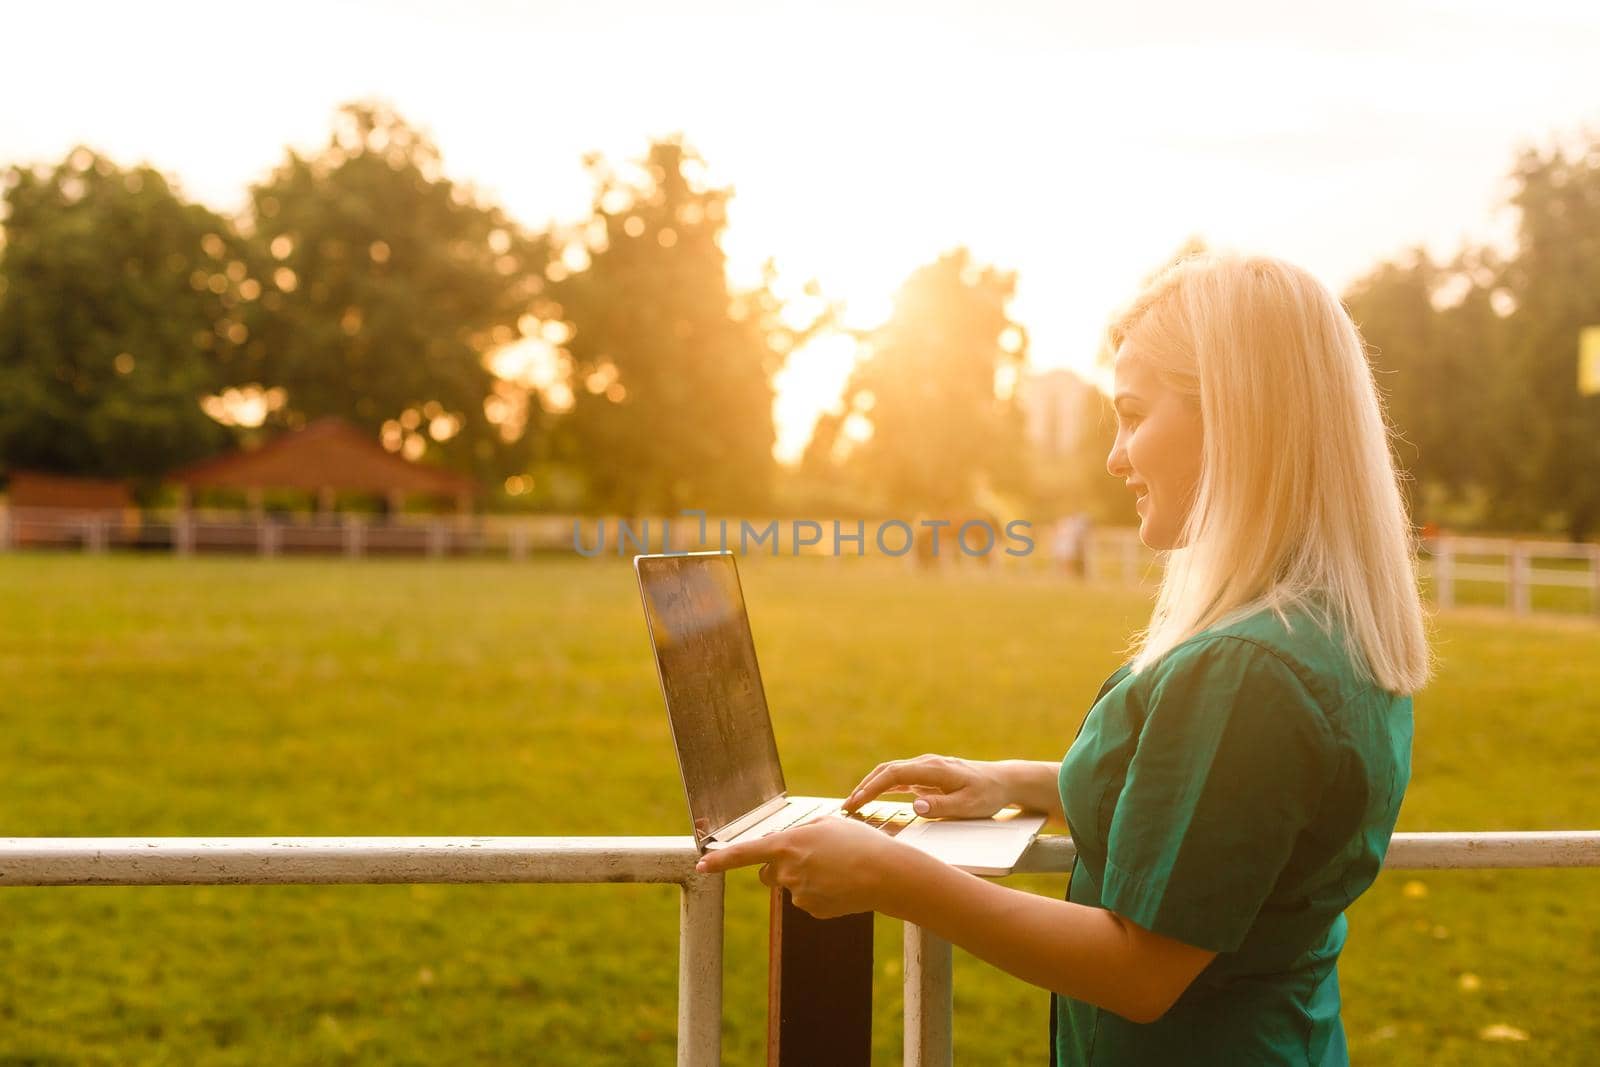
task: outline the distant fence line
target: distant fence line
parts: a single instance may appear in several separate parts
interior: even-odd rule
[[[290,516],[219,512],[92,511],[75,509],[0,508],[0,551],[25,548],[74,549],[94,553],[133,549],[177,554],[222,553],[259,555],[337,554],[352,558],[399,555],[525,559],[536,553],[561,552],[605,556],[660,550],[663,520],[564,515],[508,516],[373,516],[353,514]],[[1567,590],[1567,614],[1584,610],[1600,616],[1600,544],[1447,536],[1425,541],[1421,569],[1441,610],[1467,603],[1502,608],[1519,615],[1557,610],[1535,600],[1536,591]],[[810,544],[795,535],[796,520],[716,518],[701,523],[673,516],[670,546],[675,550],[719,548],[719,529],[776,528],[778,536],[758,541],[751,555],[832,555],[839,544],[826,537]],[[1160,558],[1142,545],[1132,528],[1096,528],[1084,541],[1080,573],[1089,580],[1141,584],[1159,578]],[[960,549],[951,530],[935,563],[1069,572],[1069,561],[1055,557],[1048,523],[1031,527],[1031,550],[1023,554],[1005,551],[1019,542],[996,541],[989,552],[975,556]],[[879,551],[870,532],[857,550],[837,554],[917,558],[917,554]],[[605,527],[613,533],[597,553],[595,533]],[[862,521],[871,530],[876,520],[840,520],[846,527]],[[738,548],[736,535],[726,547]]]
[[[270,514],[212,511],[161,511],[12,508],[0,511],[0,550],[23,548],[63,549],[99,553],[115,550],[276,555],[310,553],[349,555],[499,556],[520,559],[537,552],[567,552],[588,557],[630,556],[634,553],[727,548],[748,555],[865,555],[915,559],[931,545],[936,559],[978,564],[1048,558],[1045,531],[1024,520],[976,519],[969,515],[951,519],[827,519],[708,517],[692,510],[672,517],[452,515]],[[1133,581],[1136,569],[1150,563],[1150,554],[1129,540],[1125,577]]]

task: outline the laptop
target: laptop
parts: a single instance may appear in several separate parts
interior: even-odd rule
[[[1008,808],[985,819],[937,819],[918,816],[906,802],[873,801],[847,817],[840,798],[791,796],[787,793],[733,553],[727,551],[634,556],[634,565],[698,848],[701,853],[774,833],[822,814],[858,819],[942,860],[977,875],[1008,875],[1044,825],[1045,815]]]

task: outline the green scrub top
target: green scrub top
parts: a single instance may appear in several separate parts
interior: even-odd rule
[[[1142,1025],[1075,999],[1052,995],[1052,1065],[1347,1065],[1336,964],[1346,936],[1345,908],[1371,884],[1379,871],[1409,778],[1412,702],[1358,677],[1338,627],[1322,628],[1305,611],[1291,610],[1283,617],[1267,610],[1195,635],[1136,676],[1125,665],[1108,678],[1062,763],[1059,784],[1069,830],[1077,852],[1066,899],[1111,910],[1149,930],[1219,954],[1160,1019]]]

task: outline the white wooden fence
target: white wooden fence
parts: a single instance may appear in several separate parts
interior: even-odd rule
[[[347,513],[330,516],[256,517],[241,513],[150,513],[31,508],[0,509],[0,551],[20,547],[76,548],[92,554],[122,548],[168,551],[180,555],[214,551],[271,556],[306,553],[345,555],[500,556],[521,561],[536,552],[577,553],[580,539],[587,554],[609,556],[661,550],[663,521],[568,516],[402,516],[386,520]],[[1536,589],[1574,590],[1565,613],[1584,610],[1600,616],[1600,544],[1442,536],[1425,541],[1421,569],[1441,610],[1464,604],[1463,583],[1495,587],[1471,599],[1482,606],[1501,607],[1517,615],[1558,609],[1535,601]],[[1141,584],[1160,578],[1160,555],[1144,547],[1133,529],[1109,528],[1094,531],[1086,540],[1082,573],[1090,580]],[[1010,556],[997,547],[986,559],[1009,568],[1066,570],[1063,561],[1051,560],[1048,530],[1033,527],[1034,549],[1025,556]],[[776,527],[778,536],[757,549],[768,554],[828,554],[828,541],[802,548],[794,544],[793,520],[748,522],[754,528]],[[693,520],[671,519],[673,549],[717,547],[717,536],[699,541]],[[942,562],[972,562],[948,544]],[[711,520],[710,531],[725,521],[738,534],[739,519]],[[608,534],[602,550],[596,550],[596,532],[603,528]],[[624,527],[631,538],[619,545]]]
[[[1533,592],[1538,588],[1586,590],[1589,610],[1600,615],[1600,544],[1511,540],[1442,536],[1429,541],[1430,554],[1425,561],[1424,572],[1432,581],[1435,599],[1442,610],[1457,607],[1460,582],[1489,583],[1503,587],[1503,600],[1498,604],[1518,615],[1534,611]]]
[[[482,837],[478,838],[312,838],[0,838],[0,886],[447,883],[669,883],[681,886],[677,1062],[682,1067],[719,1064],[721,1055],[723,876],[695,873],[696,851],[691,837],[595,838]],[[1426,869],[1600,867],[1600,830],[1508,833],[1395,833],[1383,868]],[[951,944],[908,923],[904,943],[904,1062],[913,1067],[948,1067],[953,1061],[953,966]],[[1067,836],[1041,837],[1023,859],[1017,873],[1069,872],[1076,852]]]

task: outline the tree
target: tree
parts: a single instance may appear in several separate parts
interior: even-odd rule
[[[577,268],[558,278],[535,306],[538,317],[558,323],[570,369],[573,400],[558,429],[565,457],[585,473],[591,506],[631,513],[673,513],[684,508],[751,510],[768,505],[775,472],[772,380],[791,349],[823,324],[820,316],[803,329],[792,329],[777,318],[783,307],[766,284],[751,293],[730,290],[720,240],[731,190],[705,184],[701,159],[677,138],[655,142],[637,165],[620,169],[595,156],[586,161],[597,186],[592,215],[564,255]]]
[[[1574,385],[1577,336],[1583,326],[1600,323],[1600,145],[1578,154],[1529,150],[1518,159],[1511,176],[1517,187],[1510,201],[1520,214],[1517,248],[1507,259],[1487,249],[1467,248],[1448,264],[1434,264],[1420,249],[1401,262],[1382,264],[1347,290],[1346,301],[1370,345],[1380,385],[1388,395],[1391,420],[1402,435],[1398,456],[1424,490],[1441,490],[1446,499],[1479,501],[1476,521],[1514,528],[1561,526],[1581,540],[1600,523],[1600,485],[1591,475],[1600,465],[1600,402],[1579,396]]]
[[[544,285],[547,242],[525,233],[499,209],[443,176],[438,150],[427,138],[381,104],[351,104],[339,110],[332,138],[318,154],[306,158],[292,151],[267,181],[251,189],[251,220],[257,243],[267,256],[244,377],[287,390],[287,402],[276,418],[289,426],[324,414],[346,417],[414,460],[432,452],[454,467],[500,478],[522,465],[533,438],[489,419],[497,382],[484,360],[491,349],[516,339],[516,324]]]
[[[1438,264],[1420,247],[1396,262],[1384,262],[1348,287],[1343,300],[1362,333],[1396,438],[1396,461],[1408,472],[1413,512],[1420,518],[1441,518],[1430,512],[1430,500],[1461,503],[1515,478],[1503,470],[1506,424],[1511,415],[1508,392],[1513,387],[1499,354],[1504,329],[1494,307],[1492,254],[1482,250],[1463,251],[1453,262]]]
[[[1579,396],[1575,376],[1578,335],[1582,327],[1600,324],[1600,138],[1590,137],[1582,151],[1524,151],[1511,173],[1517,187],[1510,201],[1520,214],[1517,253],[1497,275],[1508,308],[1503,359],[1513,370],[1522,395],[1514,398],[1519,416],[1508,455],[1515,461],[1513,482],[1503,487],[1522,515],[1552,514],[1575,540],[1584,538],[1600,524],[1600,398]]]
[[[1026,358],[1026,334],[1007,315],[1016,275],[976,264],[967,250],[961,247],[914,271],[897,294],[890,318],[867,338],[866,351],[845,389],[845,428],[853,421],[870,425],[870,436],[852,450],[845,464],[889,506],[938,510],[971,507],[983,486],[1016,491],[1025,471],[1021,413],[1012,393]]]
[[[202,412],[198,400],[221,383],[247,334],[240,318],[248,252],[230,224],[204,207],[187,202],[161,174],[148,167],[123,168],[81,146],[53,169],[11,168],[6,174],[6,238],[0,268],[0,459],[9,467],[152,481],[171,467],[226,447],[230,434]]]

